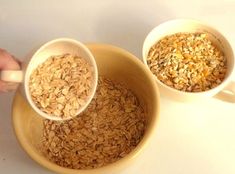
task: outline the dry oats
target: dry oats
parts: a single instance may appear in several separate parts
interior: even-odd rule
[[[101,77],[98,82],[98,87],[94,98],[87,109],[78,117],[68,121],[62,122],[47,120],[44,121],[43,137],[42,151],[49,160],[61,166],[76,169],[82,169],[97,168],[116,161],[130,153],[138,144],[141,140],[145,131],[146,117],[146,111],[144,111],[144,106],[141,106],[136,96],[128,89],[121,84],[114,82],[107,78]]]
[[[161,81],[167,85],[171,87],[182,91],[193,92],[197,92],[204,91],[208,90],[217,86],[224,80],[227,69],[226,63],[226,59],[223,52],[218,49],[208,38],[208,35],[204,33],[178,33],[171,35],[167,36],[162,39],[154,45],[151,48],[148,54],[147,61],[148,65],[155,76]]]
[[[75,55],[67,54],[63,54],[65,55],[52,56],[34,70],[30,77],[29,85],[29,89],[31,94],[32,99],[36,106],[42,111],[50,115],[63,118],[67,118],[76,116],[77,112],[81,106],[83,106],[87,99],[90,93],[92,88],[92,84],[94,77],[94,73],[92,68],[86,60],[82,58]]]

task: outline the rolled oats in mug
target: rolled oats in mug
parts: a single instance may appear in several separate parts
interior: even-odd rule
[[[226,58],[223,53],[208,37],[206,33],[178,33],[170,35],[163,38],[151,47],[148,54],[147,59],[147,63],[149,67],[152,72],[160,81],[169,86],[176,89],[181,91],[192,92],[199,92],[208,90],[213,88],[217,86],[224,80],[226,73],[227,69],[227,65]]]
[[[67,118],[76,116],[79,108],[85,104],[88,97],[92,88],[92,82],[94,78],[94,73],[90,64],[84,59],[76,55],[65,54],[63,55],[52,56],[43,63],[36,68],[32,73],[30,77],[29,86],[30,93],[33,101],[38,108],[42,111],[50,115],[63,118]]]

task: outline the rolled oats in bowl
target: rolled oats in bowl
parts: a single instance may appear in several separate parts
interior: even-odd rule
[[[168,35],[161,39],[151,47],[148,53],[147,58],[147,63],[150,69],[155,76],[162,82],[166,85],[181,91],[190,92],[200,92],[209,90],[219,85],[224,80],[226,73],[227,69],[227,65],[226,58],[223,52],[211,41],[206,33],[199,32],[191,33],[184,32]]]
[[[114,162],[124,157],[136,147],[144,135],[146,123],[146,112],[134,93],[123,85],[105,77],[99,77],[96,94],[89,106],[80,116],[68,121],[62,122],[47,120],[44,121],[42,151],[45,156],[51,161],[63,167],[75,169],[84,169],[97,168]]]
[[[86,103],[88,98],[90,95],[94,79],[94,72],[91,65],[84,59],[76,55],[68,54],[61,55],[57,55],[49,57],[46,61],[39,65],[32,73],[30,77],[29,84],[29,90],[33,101],[36,106],[42,111],[50,116],[62,118],[62,119],[67,118],[75,117],[77,114],[79,109]]]

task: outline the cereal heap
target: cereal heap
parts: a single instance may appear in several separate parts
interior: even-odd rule
[[[148,54],[147,61],[148,65],[155,76],[162,82],[167,85],[171,87],[182,91],[193,92],[199,92],[208,90],[217,86],[222,82],[225,77],[226,72],[227,68],[226,63],[226,59],[223,54],[208,38],[207,34],[203,33],[178,33],[171,35],[167,36],[162,39],[154,45],[151,48]]]
[[[145,131],[146,117],[146,113],[143,107],[139,102],[136,96],[128,89],[122,85],[114,82],[107,78],[101,77],[98,82],[98,87],[95,96],[87,109],[78,117],[68,121],[62,122],[47,120],[44,121],[43,137],[42,151],[49,160],[61,166],[74,169],[82,169],[97,168],[116,161],[130,153],[138,144],[141,140]]]
[[[86,60],[78,56],[69,54],[64,54],[66,55],[52,56],[34,70],[30,77],[29,85],[29,89],[31,94],[32,99],[36,106],[42,111],[50,115],[63,118],[67,118],[76,116],[77,112],[81,106],[85,104],[88,97],[91,91],[92,87],[92,82],[94,78],[94,73],[91,66]]]

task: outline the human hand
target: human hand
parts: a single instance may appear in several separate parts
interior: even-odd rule
[[[14,58],[14,56],[13,56],[5,50],[0,48],[0,73],[2,69],[3,70],[18,70],[20,69],[20,65],[19,61]],[[0,80],[0,92],[4,92],[11,91],[17,88],[18,84],[16,83],[9,82],[5,82]]]

